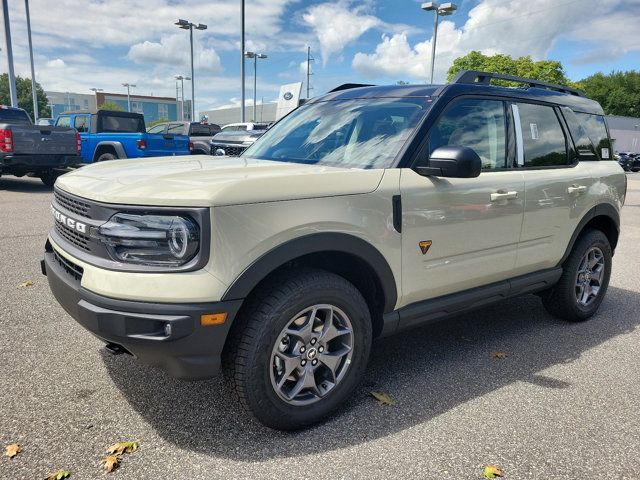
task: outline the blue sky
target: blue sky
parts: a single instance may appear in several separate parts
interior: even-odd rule
[[[209,25],[207,31],[194,31],[196,47],[196,109],[202,110],[225,105],[239,104],[240,88],[239,20],[240,0],[84,0],[30,0],[37,80],[48,90],[87,93],[92,86],[111,92],[123,92],[122,82],[137,83],[136,93],[175,96],[175,74],[189,74],[189,33],[172,25],[179,17]],[[433,13],[421,11],[420,2],[412,0],[317,1],[307,0],[246,0],[247,49],[267,54],[270,58],[259,61],[258,99],[275,100],[280,84],[305,80],[306,46],[310,45],[314,56],[312,84],[316,95],[344,82],[394,83],[399,80],[424,83],[428,71],[433,29]],[[562,61],[569,77],[576,80],[596,72],[640,68],[640,0],[459,0],[457,13],[441,20],[437,42],[436,81],[442,81],[453,59],[472,50]],[[17,74],[28,75],[28,54],[23,0],[8,0]],[[247,61],[247,97],[252,98],[252,63]],[[7,71],[3,34],[1,70]]]

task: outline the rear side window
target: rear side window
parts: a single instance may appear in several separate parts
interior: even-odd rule
[[[568,164],[567,144],[565,135],[555,111],[552,107],[541,105],[518,103],[524,151],[524,167],[533,167],[563,166]]]
[[[75,117],[74,122],[74,127],[77,131],[81,133],[89,131],[88,130],[88,117],[85,115],[81,115],[83,116],[79,116]]]
[[[190,131],[190,135],[193,136],[209,136],[211,135],[211,131],[208,125],[198,124],[191,124]]]
[[[585,129],[599,156],[603,160],[612,160],[610,140],[608,136],[605,121],[603,116],[576,112],[575,114]]]
[[[429,133],[429,156],[436,149],[443,146],[462,146],[471,148],[480,156],[483,170],[506,168],[506,123],[503,102],[495,100],[473,99],[461,99],[450,104]]]
[[[182,134],[182,133],[184,129],[184,125],[180,123],[176,123],[178,124],[170,124],[167,129],[167,133],[170,134]]]
[[[166,124],[160,124],[152,127],[148,128],[147,133],[154,134],[163,133],[166,126]]]
[[[63,127],[67,128],[70,127],[70,119],[71,117],[66,116],[62,116],[57,118],[56,125],[58,127]]]
[[[112,115],[99,115],[99,131],[110,133],[145,133],[145,128],[143,117],[131,117]]]

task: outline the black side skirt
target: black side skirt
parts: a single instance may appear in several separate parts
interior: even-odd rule
[[[411,304],[389,313],[383,315],[384,326],[382,336],[390,335],[398,331],[430,323],[457,314],[512,297],[524,294],[537,292],[553,286],[559,279],[562,273],[562,268],[556,267],[484,286]]]

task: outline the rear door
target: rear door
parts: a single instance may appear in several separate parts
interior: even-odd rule
[[[511,107],[514,113],[518,158],[516,164],[525,181],[526,199],[524,216],[516,266],[516,271],[522,274],[556,266],[564,254],[571,237],[579,222],[594,205],[593,172],[589,161],[581,161],[559,108],[551,105],[521,102],[515,102]]]
[[[504,280],[512,276],[524,210],[524,182],[522,173],[509,168],[511,157],[508,139],[509,123],[505,104],[502,100],[471,97],[455,99],[449,103],[428,134],[428,151],[424,156],[427,166],[429,154],[439,147],[448,145],[471,147],[481,157],[483,168],[479,178],[448,178],[418,175],[413,169],[402,169],[400,183],[403,218],[402,233],[402,284],[404,305]]]

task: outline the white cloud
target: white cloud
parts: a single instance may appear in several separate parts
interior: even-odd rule
[[[136,63],[157,65],[162,64],[180,67],[184,70],[190,68],[189,41],[187,35],[173,34],[161,38],[159,42],[154,42],[146,41],[135,44],[129,49],[128,57]],[[214,48],[207,48],[200,43],[194,43],[194,66],[199,70],[211,72],[218,72],[222,70],[220,58]]]
[[[303,22],[313,29],[319,41],[322,59],[325,65],[332,54],[341,53],[346,46],[371,28],[380,26],[384,23],[377,17],[364,13],[366,6],[351,6],[347,1],[341,1],[337,3],[325,3],[312,6],[302,16]]]
[[[46,63],[47,67],[54,68],[62,68],[66,66],[65,61],[59,58],[58,58],[51,60]]]
[[[484,0],[472,9],[466,22],[458,29],[451,20],[441,21],[438,32],[435,71],[435,82],[441,82],[445,80],[447,70],[455,58],[466,54],[473,50],[478,50],[486,54],[504,53],[514,56],[531,55],[535,60],[544,58],[559,37],[579,39],[608,46],[610,50],[623,45],[628,52],[629,48],[640,49],[639,40],[628,40],[628,36],[619,37],[610,33],[618,30],[618,14],[614,12],[616,6],[622,4],[624,0],[589,0],[563,3],[556,0],[541,0],[534,2],[527,0]],[[427,76],[430,66],[431,39],[410,46],[406,32],[390,35],[384,35],[373,53],[358,52],[353,59],[353,68],[367,77],[385,76],[408,77],[424,81]],[[589,12],[589,21],[566,22],[570,18],[579,18],[585,11]]]

